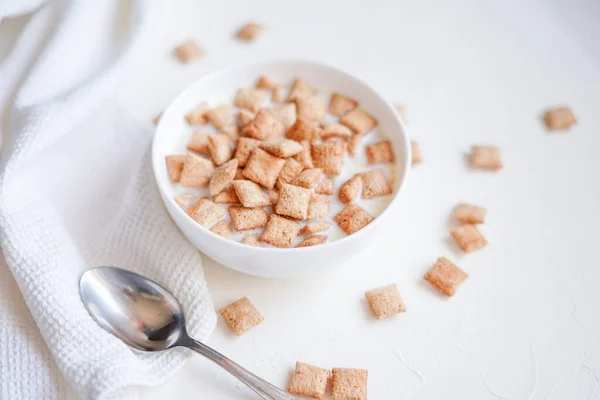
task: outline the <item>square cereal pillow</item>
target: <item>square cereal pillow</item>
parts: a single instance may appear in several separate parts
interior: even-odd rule
[[[387,195],[392,194],[392,188],[386,177],[381,169],[373,170],[362,174],[363,189],[362,194],[362,199],[371,199],[375,197]]]
[[[311,193],[308,189],[284,183],[282,183],[279,191],[279,195],[277,203],[275,207],[275,212],[280,215],[288,216],[297,219],[304,220],[308,218],[309,206],[311,199]]]
[[[366,146],[366,151],[367,159],[369,164],[390,163],[395,162],[395,155],[393,149],[391,140],[386,140],[377,143]]]
[[[181,173],[179,181],[180,186],[185,187],[195,187],[199,188],[208,186],[215,168],[213,162],[195,154],[189,153],[186,157]]]
[[[327,236],[321,235],[316,235],[305,238],[296,246],[297,248],[308,247],[313,246],[325,243],[327,240]]]
[[[363,228],[374,220],[376,218],[357,204],[351,203],[344,208],[341,212],[334,216],[334,220],[343,231],[348,235],[352,234]]]
[[[376,119],[369,114],[360,108],[356,108],[344,115],[340,120],[341,123],[346,126],[353,130],[357,134],[365,134],[371,131],[378,123]]]
[[[257,147],[253,152],[250,157],[243,172],[243,176],[263,186],[268,189],[272,189],[275,185],[277,179],[282,169],[287,162],[283,159],[279,158],[272,155]]]
[[[469,253],[476,250],[483,248],[487,245],[487,241],[475,226],[470,224],[466,224],[455,228],[451,230],[451,234],[454,239],[459,246],[465,253]]]
[[[440,257],[425,275],[425,280],[429,281],[434,286],[443,294],[447,296],[453,296],[458,288],[468,277],[468,275],[455,265],[451,261],[444,257]]]
[[[226,211],[210,200],[206,197],[203,197],[197,201],[197,202],[190,206],[186,212],[189,216],[202,226],[208,228],[225,215]]]
[[[288,391],[293,394],[306,397],[311,397],[317,399],[323,399],[326,391],[327,385],[331,377],[331,371],[311,365],[300,362],[296,362],[296,367],[289,386]]]
[[[471,152],[471,166],[475,168],[495,171],[501,169],[503,166],[500,155],[500,151],[498,147],[492,146],[473,146]]]
[[[329,141],[331,142],[317,143],[312,145],[311,152],[312,161],[315,167],[322,169],[325,174],[332,175],[338,175],[341,173],[346,151],[346,143],[342,141]]]
[[[247,297],[241,299],[219,310],[220,314],[232,330],[239,336],[261,323],[265,320]]]
[[[406,308],[399,294],[396,284],[391,284],[386,286],[374,289],[366,292],[365,295],[371,310],[375,317],[378,319],[386,318],[399,313],[405,312]]]
[[[286,248],[291,247],[293,241],[296,237],[300,229],[300,225],[296,222],[278,215],[275,214],[271,215],[260,241],[282,248]]]
[[[237,107],[250,110],[251,112],[256,113],[261,109],[269,97],[271,92],[263,89],[242,88],[238,90],[236,96],[234,100],[234,105]]]
[[[367,400],[367,385],[368,371],[363,369],[332,368],[332,390],[331,397],[335,400]]]
[[[265,211],[261,209],[235,206],[230,206],[228,210],[235,230],[240,231],[250,230],[265,226],[267,222],[267,215]]]
[[[329,106],[329,112],[335,116],[340,117],[352,110],[358,106],[358,102],[348,97],[342,95],[338,93],[334,93],[331,98]]]
[[[268,195],[264,191],[262,187],[252,181],[246,180],[233,180],[232,185],[240,202],[246,207],[250,208],[270,206],[271,202]]]

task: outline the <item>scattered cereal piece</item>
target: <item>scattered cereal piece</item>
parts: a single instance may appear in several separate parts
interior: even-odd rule
[[[206,197],[203,197],[191,206],[188,209],[186,213],[203,227],[207,228],[223,217],[226,213],[226,211],[210,200]]]
[[[160,121],[163,114],[163,112],[160,112],[160,113],[156,115],[153,119],[153,121],[152,119],[154,125],[158,125],[158,124]]]
[[[184,116],[186,120],[190,125],[201,125],[207,123],[208,121],[205,115],[209,109],[208,102],[201,102],[198,106]]]
[[[179,182],[186,157],[185,155],[169,155],[165,157],[167,170],[168,175],[171,182]]]
[[[399,294],[396,284],[391,284],[386,286],[374,289],[366,292],[365,295],[371,310],[377,319],[381,319],[387,317],[400,313],[405,312],[406,308]]]
[[[267,191],[272,205],[274,205],[277,203],[279,195],[279,192],[276,190],[272,189],[268,189]]]
[[[209,189],[211,196],[215,196],[220,193],[233,181],[237,168],[238,163],[237,159],[232,159],[219,167],[215,170],[210,180]]]
[[[243,133],[244,135],[255,139],[262,140],[274,139],[280,137],[285,131],[285,127],[282,121],[275,116],[270,110],[265,109],[261,109],[257,114],[256,118],[243,129]]]
[[[238,160],[239,167],[245,167],[250,156],[254,150],[260,145],[260,141],[252,138],[242,137],[238,139],[235,155],[234,157]]]
[[[189,153],[186,157],[179,182],[180,186],[185,187],[205,187],[209,185],[210,179],[214,171],[214,166],[213,162],[193,153]]]
[[[279,84],[270,78],[264,75],[260,77],[259,78],[256,84],[256,88],[261,89],[267,89],[271,90],[276,88],[279,87]]]
[[[312,160],[315,166],[322,169],[325,174],[338,175],[342,172],[342,167],[346,150],[346,143],[341,141],[335,141],[333,142],[328,142],[313,144],[311,150]]]
[[[463,203],[456,206],[453,212],[453,218],[458,221],[463,223],[472,224],[479,224],[484,223],[486,213],[486,209],[481,207]]]
[[[359,173],[348,180],[340,187],[339,191],[338,196],[341,202],[345,203],[349,203],[353,201],[357,196],[360,192],[362,180],[362,177]]]
[[[307,219],[308,215],[309,204],[311,199],[311,194],[310,190],[296,186],[283,183],[282,184],[279,191],[279,197],[275,208],[275,212],[280,215],[284,215],[298,219],[303,220]]]
[[[236,96],[234,100],[234,105],[237,107],[247,109],[255,113],[256,113],[262,108],[264,104],[268,99],[270,94],[269,91],[262,89],[242,88],[237,90]]]
[[[211,154],[213,162],[217,165],[220,165],[228,161],[232,158],[233,153],[231,147],[231,141],[227,135],[221,134],[209,134],[207,137],[209,150]]]
[[[358,106],[358,102],[349,98],[338,93],[334,93],[331,98],[329,106],[329,112],[335,116],[340,117],[344,115]]]
[[[236,124],[232,124],[230,125],[226,125],[219,128],[219,131],[229,137],[231,143],[235,143],[239,138],[239,128]]]
[[[247,297],[241,299],[219,310],[220,314],[233,331],[238,335],[240,335],[264,321],[264,319]]]
[[[331,195],[334,193],[333,180],[329,178],[324,178],[320,182],[315,189],[315,193],[320,194]]]
[[[362,174],[363,185],[362,198],[365,199],[371,199],[375,197],[387,195],[392,194],[392,188],[381,169],[366,172]]]
[[[220,220],[222,221],[217,222],[210,230],[214,233],[225,238],[230,239],[232,238],[233,233],[232,231],[230,222],[224,220]]]
[[[337,138],[348,139],[352,137],[353,133],[349,128],[341,124],[337,123],[325,123],[322,127],[320,134],[321,140],[326,140],[332,138]]]
[[[295,155],[304,149],[301,144],[293,140],[285,139],[276,139],[278,140],[267,141],[260,144],[260,148],[277,157],[284,158],[290,157]]]
[[[264,210],[256,208],[250,208],[235,206],[230,206],[228,210],[231,217],[234,228],[237,231],[241,231],[254,229],[265,226],[267,222],[267,215]]]
[[[228,105],[223,105],[208,111],[205,114],[206,118],[217,128],[219,128],[231,124],[234,116],[234,112],[232,108]]]
[[[213,198],[214,203],[225,204],[233,204],[240,203],[240,201],[233,187],[226,189],[222,191]]]
[[[320,168],[312,168],[310,169],[306,169],[300,173],[297,177],[293,179],[292,184],[298,186],[310,189],[314,187],[319,181],[321,179],[322,171]]]
[[[318,121],[323,121],[326,116],[326,105],[323,99],[317,96],[313,96],[306,98],[296,98],[295,100],[297,112],[297,116],[300,117]]]
[[[289,139],[294,140],[298,142],[306,141],[310,141],[319,137],[320,135],[320,128],[310,119],[303,117],[299,116],[296,120],[293,126],[287,131],[286,136]]]
[[[404,124],[407,125],[408,123],[407,110],[405,106],[401,105],[395,105],[395,107],[398,112],[399,113]]]
[[[244,206],[249,208],[260,207],[265,207],[271,205],[271,202],[268,196],[259,185],[251,181],[245,180],[234,180],[232,184],[239,199]]]
[[[412,156],[411,165],[415,165],[422,162],[422,154],[421,152],[419,143],[415,141],[411,141],[411,152]]]
[[[248,23],[240,28],[236,33],[235,36],[240,39],[248,42],[252,41],[258,37],[266,28],[262,25],[254,23]]]
[[[188,63],[197,59],[204,55],[203,51],[200,47],[194,40],[189,40],[176,47],[174,52],[176,57],[180,62],[184,63]]]
[[[308,211],[308,219],[321,219],[326,218],[329,214],[329,199],[323,196],[321,196],[314,194],[311,194],[309,206]]]
[[[323,235],[313,235],[315,236],[311,236],[304,239],[296,246],[297,248],[314,246],[317,245],[322,244],[326,242],[328,237]]]
[[[289,393],[306,397],[311,397],[317,399],[323,399],[326,391],[327,385],[331,377],[331,371],[300,362],[296,362],[296,366],[288,390]]]
[[[272,214],[267,224],[263,234],[260,240],[263,242],[271,244],[277,247],[290,247],[293,241],[297,235],[300,228],[300,225],[296,222],[278,215]]]
[[[316,91],[315,89],[303,80],[299,78],[296,78],[289,93],[287,101],[291,102],[298,98],[304,99],[314,95]]]
[[[367,383],[368,371],[363,369],[332,368],[332,389],[331,396],[333,400],[367,400]]]
[[[306,225],[300,230],[300,234],[303,235],[313,235],[313,234],[325,231],[331,228],[332,224],[326,221],[318,221],[314,222],[311,222]]]
[[[460,285],[468,278],[468,274],[464,272],[445,257],[440,257],[425,275],[424,278],[432,284],[442,293],[447,296],[453,296]]]
[[[195,131],[192,136],[188,144],[187,145],[187,149],[193,151],[207,155],[211,155],[208,146],[208,139],[209,132],[199,131]]]
[[[470,224],[467,224],[451,229],[451,235],[462,250],[467,253],[483,248],[487,245],[487,241],[475,226]]]
[[[299,162],[292,158],[289,158],[286,162],[283,168],[280,173],[278,182],[278,188],[281,182],[285,183],[289,183],[297,176],[302,172],[303,166]]]
[[[186,208],[190,204],[198,197],[196,193],[190,192],[184,192],[184,193],[177,195],[174,199],[177,204],[182,208]]]
[[[344,209],[335,216],[334,215],[334,220],[343,231],[348,235],[352,234],[363,228],[374,220],[376,218],[356,204],[352,203],[347,205]]]
[[[286,161],[277,157],[271,155],[259,148],[254,150],[249,159],[243,173],[245,177],[269,189],[273,188],[280,173]]]
[[[372,116],[361,109],[357,108],[349,112],[343,116],[340,120],[342,124],[347,126],[351,129],[357,134],[365,134],[371,131],[377,124],[377,120],[372,117]]]
[[[473,146],[471,152],[471,166],[475,168],[491,170],[497,170],[502,168],[503,166],[500,156],[500,151],[498,147],[492,146]]]
[[[295,156],[294,157],[295,160],[302,165],[303,168],[313,168],[314,166],[312,159],[311,152],[311,146],[309,141],[307,140],[306,140],[301,142],[302,146],[303,146],[303,150]]]
[[[247,234],[242,238],[241,243],[257,247],[266,247],[264,243],[260,242],[259,237],[260,239],[260,234]]]
[[[362,139],[364,136],[364,134],[354,134],[348,141],[348,152],[351,157],[354,157]]]
[[[256,118],[256,114],[251,112],[251,111],[244,109],[239,110],[238,119],[239,124],[242,128],[246,126]]]
[[[369,164],[390,163],[395,162],[395,156],[391,140],[386,140],[377,143],[366,146],[366,151],[367,159]]]
[[[546,125],[549,130],[563,130],[567,129],[574,124],[578,122],[572,110],[568,107],[559,107],[550,109],[545,112],[544,119]]]
[[[271,111],[275,117],[277,117],[284,125],[286,130],[293,126],[296,121],[297,116],[296,109],[296,105],[293,103],[282,104],[271,108]]]

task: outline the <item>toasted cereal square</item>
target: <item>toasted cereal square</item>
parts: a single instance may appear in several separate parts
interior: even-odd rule
[[[279,197],[279,193],[278,191],[273,189],[269,189],[268,191],[267,189],[268,195],[272,205],[275,205],[277,202]]]
[[[280,173],[286,162],[287,161],[271,155],[259,148],[254,150],[249,159],[243,173],[245,177],[269,189],[273,188]]]
[[[392,188],[386,177],[381,169],[376,170],[372,170],[362,174],[363,187],[362,196],[363,199],[371,199],[375,197],[381,196],[388,195],[392,193]]]
[[[235,206],[230,206],[228,210],[235,230],[238,231],[250,230],[265,226],[267,222],[267,215],[264,210],[257,208],[250,208]]]
[[[187,145],[187,149],[193,151],[206,155],[210,155],[210,151],[208,145],[208,138],[209,132],[199,131],[195,131],[192,136],[188,144]]]
[[[363,228],[373,221],[376,218],[356,204],[352,203],[346,206],[341,212],[334,216],[334,220],[343,231],[348,235],[352,234]]]
[[[161,112],[155,116],[152,121],[154,125],[158,125],[158,124],[160,121],[162,117],[163,112]]]
[[[284,183],[289,183],[297,176],[302,172],[303,166],[299,162],[292,158],[286,160],[286,162],[280,173],[278,183],[279,181],[278,187],[282,181]]]
[[[238,163],[237,159],[232,159],[219,167],[215,170],[211,178],[209,186],[209,191],[211,196],[215,196],[221,192],[233,181],[237,168]]]
[[[320,129],[312,120],[305,117],[299,116],[296,120],[293,126],[287,131],[286,136],[289,139],[294,140],[298,142],[306,141],[310,141],[319,137],[320,135]]]
[[[219,312],[229,326],[237,335],[241,335],[252,328],[264,321],[264,319],[247,297],[241,299],[219,310]]]
[[[320,134],[321,140],[326,140],[332,138],[336,138],[349,139],[352,137],[353,133],[349,128],[341,124],[337,123],[327,123],[323,125]]]
[[[302,220],[307,219],[308,215],[309,204],[311,199],[311,194],[310,190],[296,186],[282,183],[280,188],[278,201],[275,207],[275,212],[280,215],[283,215]]]
[[[165,157],[167,170],[168,175],[171,182],[178,182],[180,179],[182,170],[186,159],[186,155],[169,155]]]
[[[234,105],[237,107],[247,109],[255,113],[256,113],[263,107],[264,103],[268,100],[270,93],[269,91],[262,89],[246,88],[242,88],[237,90],[236,96],[234,100]]]
[[[547,110],[544,115],[544,120],[546,125],[549,130],[563,130],[567,129],[574,124],[578,122],[572,110],[568,107],[559,107]]]
[[[408,123],[407,110],[405,106],[398,104],[394,106],[398,112],[399,113],[404,124],[407,125]]]
[[[230,139],[231,143],[235,143],[239,138],[239,128],[236,124],[232,124],[230,125],[226,125],[219,128],[219,131],[225,135]]]
[[[319,181],[321,179],[322,171],[320,168],[310,168],[312,169],[307,169],[301,172],[298,176],[293,179],[292,184],[298,186],[306,188],[313,188]]]
[[[251,112],[251,111],[245,109],[241,109],[238,114],[238,122],[239,126],[243,128],[253,121],[256,118],[256,114]]]
[[[312,161],[313,161],[315,167],[322,169],[325,174],[334,175],[338,175],[341,173],[346,150],[346,143],[341,141],[318,143],[312,145],[311,150]]]
[[[475,226],[470,224],[467,224],[451,229],[451,235],[462,250],[467,253],[483,248],[487,245],[487,241]]]
[[[265,207],[271,205],[269,197],[259,185],[249,180],[234,180],[232,184],[240,201],[244,206],[249,208],[260,207]]]
[[[221,165],[228,161],[232,158],[233,153],[231,147],[231,141],[227,135],[221,134],[209,134],[207,137],[209,150],[211,154],[213,162],[217,165]]]
[[[342,203],[349,203],[353,201],[357,197],[360,192],[362,181],[362,177],[359,173],[348,180],[340,187],[338,195],[339,199]]]
[[[266,141],[260,144],[260,148],[277,157],[283,158],[287,158],[293,156],[297,154],[303,150],[303,146],[299,143],[293,140],[285,139],[275,139],[277,140]]]
[[[252,138],[242,137],[238,139],[235,155],[234,157],[238,160],[238,167],[245,167],[250,156],[254,150],[260,145],[260,141]]]
[[[305,98],[296,98],[295,100],[297,112],[297,116],[300,117],[318,121],[323,121],[326,116],[326,105],[323,99],[317,96],[313,96]]]
[[[232,238],[233,233],[232,231],[230,222],[224,220],[220,220],[222,221],[217,222],[210,230],[214,233],[225,238],[230,239]]]
[[[419,143],[415,141],[411,141],[411,152],[412,156],[411,165],[415,165],[422,162],[422,154],[421,152]]]
[[[202,226],[208,228],[221,218],[226,214],[225,210],[214,203],[206,197],[203,197],[197,201],[197,202],[190,206],[186,212],[188,215]]]
[[[331,377],[331,371],[297,361],[294,373],[291,380],[288,390],[288,392],[299,396],[310,397],[317,399],[323,399],[329,381]]]
[[[311,222],[307,224],[300,230],[300,234],[303,235],[313,235],[313,234],[325,231],[331,228],[332,224],[326,221],[314,221],[316,222]]]
[[[320,194],[331,195],[334,193],[334,189],[333,180],[329,178],[325,178],[321,180],[321,182],[316,186],[315,191],[315,193]]]
[[[184,116],[189,125],[201,125],[207,123],[207,119],[205,115],[209,108],[208,103],[203,100],[198,106]]]
[[[334,93],[331,98],[329,106],[329,112],[335,116],[340,117],[344,115],[358,106],[358,102],[352,99],[338,93]]]
[[[362,139],[364,136],[364,134],[354,134],[348,141],[348,152],[351,157],[354,157]]]
[[[296,121],[297,116],[296,107],[295,103],[287,103],[276,106],[271,109],[272,114],[281,121],[284,125],[286,130],[293,126]]]
[[[315,236],[311,236],[304,239],[296,246],[297,248],[314,246],[317,245],[322,244],[326,242],[328,237],[323,235],[313,235]]]
[[[233,204],[240,203],[240,201],[233,187],[225,189],[215,196],[214,196],[213,200],[215,203],[224,204]]]
[[[266,76],[262,75],[264,76],[260,76],[256,84],[256,88],[259,89],[267,89],[271,90],[279,87],[279,84],[270,78]]]
[[[468,275],[455,265],[451,261],[444,257],[440,257],[424,276],[424,279],[430,282],[434,286],[443,294],[447,296],[453,296],[458,288],[468,277]]]
[[[239,28],[235,35],[239,39],[249,42],[255,39],[265,30],[265,26],[255,23],[249,23]]]
[[[492,146],[473,146],[471,152],[471,166],[475,168],[490,170],[497,170],[502,168],[503,166],[500,155],[500,151],[498,147]]]
[[[184,192],[184,193],[177,195],[174,199],[177,204],[182,208],[186,208],[198,197],[196,193],[190,192]]]
[[[376,319],[382,319],[400,313],[405,312],[406,308],[399,294],[396,284],[391,284],[386,286],[374,289],[366,292],[365,295],[370,307],[370,308]]]
[[[203,56],[203,51],[197,43],[193,40],[189,40],[177,46],[174,51],[176,57],[180,62],[184,63],[188,63],[197,59]]]
[[[259,247],[266,247],[266,245],[259,240],[261,235],[259,234],[247,234],[242,238],[241,243],[252,246]]]
[[[179,182],[180,186],[185,187],[205,187],[209,185],[210,179],[214,171],[214,166],[213,162],[193,153],[189,153],[186,158],[181,174]]]
[[[308,211],[308,219],[322,219],[327,217],[329,213],[329,199],[323,196],[320,196],[313,193],[311,196]]]
[[[357,134],[365,134],[371,131],[377,124],[377,120],[360,108],[356,108],[341,117],[340,122],[351,129]]]
[[[217,128],[219,128],[231,124],[234,116],[234,112],[232,108],[228,105],[223,105],[210,110],[205,113],[205,117]]]
[[[297,235],[301,225],[294,221],[275,214],[270,216],[270,217],[263,234],[260,240],[263,242],[268,243],[277,247],[284,248],[290,247],[293,241]]]
[[[368,371],[363,369],[332,368],[332,387],[331,396],[333,400],[367,400],[367,383]]]
[[[288,102],[294,101],[295,99],[300,98],[304,99],[312,96],[316,93],[315,89],[306,82],[300,78],[296,78],[289,93],[288,98]]]
[[[391,140],[386,140],[377,143],[366,146],[366,151],[367,159],[369,164],[390,163],[395,162],[395,156]]]
[[[275,116],[270,110],[265,109],[261,109],[257,114],[256,118],[243,129],[243,135],[259,140],[275,139],[283,135],[285,131],[285,127],[282,121]]]
[[[458,221],[463,223],[470,224],[479,224],[484,223],[486,212],[485,208],[473,205],[463,203],[456,206],[453,212],[453,218]]]
[[[295,160],[300,164],[301,164],[303,168],[313,168],[314,166],[311,154],[311,146],[309,141],[307,140],[306,140],[301,142],[302,146],[303,146],[303,150],[295,156],[294,157]]]

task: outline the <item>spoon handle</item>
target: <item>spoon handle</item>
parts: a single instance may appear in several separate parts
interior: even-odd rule
[[[244,383],[258,394],[263,400],[298,400],[297,398],[280,389],[252,373],[223,355],[202,343],[190,337],[190,342],[184,344],[189,348],[205,356],[220,366]]]

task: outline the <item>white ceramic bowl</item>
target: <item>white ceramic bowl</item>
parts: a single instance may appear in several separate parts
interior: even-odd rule
[[[181,93],[163,113],[154,138],[152,160],[157,185],[167,210],[183,233],[199,250],[220,263],[235,270],[255,276],[284,278],[308,275],[339,265],[369,245],[387,225],[386,216],[389,208],[395,207],[410,168],[410,145],[405,129],[395,109],[370,87],[358,79],[333,67],[306,61],[287,60],[267,62],[226,69],[203,77]],[[278,82],[291,83],[295,77],[301,77],[319,90],[329,92],[339,92],[359,101],[361,106],[379,121],[378,127],[392,140],[397,159],[394,194],[386,209],[370,224],[354,234],[317,246],[287,249],[254,247],[223,238],[196,223],[174,202],[172,189],[165,165],[165,156],[171,154],[181,154],[191,131],[183,116],[201,101],[206,100],[212,106],[232,99],[236,89],[252,85],[260,75],[266,75]]]

